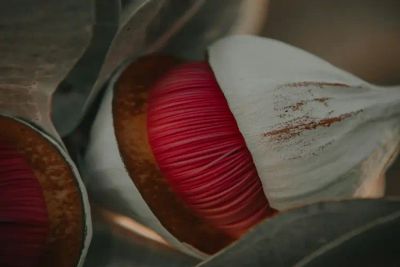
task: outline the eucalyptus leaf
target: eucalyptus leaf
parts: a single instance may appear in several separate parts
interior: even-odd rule
[[[337,250],[330,252],[326,248],[337,243],[338,238],[346,236],[353,238],[359,238],[363,235],[374,234],[370,238],[364,237],[370,241],[380,235],[372,230],[375,223],[385,217],[388,227],[393,230],[395,225],[399,226],[398,214],[400,207],[400,200],[352,200],[347,201],[319,203],[282,213],[275,217],[266,221],[253,229],[237,242],[198,266],[205,267],[232,266],[251,267],[266,266],[293,266],[299,262],[299,266],[308,266],[308,262],[312,266],[363,266],[361,265],[342,265],[347,261],[339,251],[346,252],[339,246],[332,246]],[[356,242],[343,242],[347,249],[345,256],[360,251],[358,245],[360,238]],[[392,250],[400,247],[393,242],[387,244],[387,252],[393,260]],[[330,259],[336,258],[337,264],[328,264],[321,256],[330,253]],[[322,248],[324,252],[318,254],[307,260],[307,264],[300,264],[308,256]],[[364,263],[370,258],[363,254],[358,254],[353,257],[358,257],[359,263],[365,256]],[[385,258],[385,250],[380,249],[380,258]],[[368,226],[371,232],[356,230]],[[385,224],[380,224],[381,230],[385,230]],[[399,231],[393,231],[398,238]],[[381,241],[378,246],[385,246]]]
[[[10,115],[18,116],[38,124],[57,136],[50,120],[50,103],[52,94],[62,80],[82,55],[88,44],[92,34],[91,28],[94,22],[94,6],[92,1],[67,0],[63,1],[52,0],[46,1],[24,0],[20,1],[1,1],[0,6],[0,68],[1,72],[0,81],[0,112]]]

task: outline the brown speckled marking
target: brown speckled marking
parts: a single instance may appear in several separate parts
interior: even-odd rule
[[[140,59],[133,63],[123,72],[116,85],[114,90],[113,109],[114,127],[120,153],[129,174],[144,199],[152,211],[167,230],[179,240],[189,244],[203,252],[211,254],[216,252],[233,241],[233,238],[210,225],[193,213],[185,204],[170,188],[160,171],[153,156],[148,140],[147,131],[147,103],[148,91],[156,80],[163,74],[180,62],[175,58],[160,56],[148,56]]]
[[[42,188],[48,212],[49,220],[49,235],[47,241],[47,249],[38,267],[75,267],[79,259],[83,246],[84,216],[80,193],[76,179],[70,167],[56,147],[40,134],[26,125],[7,117],[0,116],[0,138],[5,141],[16,146],[19,152],[23,154],[32,167],[35,174]]]
[[[331,98],[327,97],[323,97],[319,98],[314,98],[313,101],[315,101],[326,104],[326,102]]]
[[[284,84],[279,86],[279,88],[292,87],[294,88],[312,86],[321,88],[328,87],[340,87],[349,88],[350,86],[346,84],[340,83],[319,82],[313,81],[304,81],[302,82],[297,82]]]
[[[287,106],[286,106],[283,108],[285,112],[288,112],[289,110],[293,111],[297,111],[301,109],[302,105],[303,107],[305,103],[303,102],[299,102],[293,105]]]
[[[315,129],[319,127],[329,127],[333,124],[344,120],[355,115],[352,113],[347,113],[339,116],[335,117],[320,119],[316,119],[305,116],[296,120],[293,122],[280,128],[264,133],[264,137],[270,137],[273,139],[278,141],[283,140],[287,140],[291,138],[299,135],[305,131]]]
[[[304,105],[310,102],[318,102],[324,105],[324,106],[328,106],[328,105],[327,101],[331,98],[326,97],[323,97],[319,98],[314,98],[310,100],[302,101],[296,103],[292,105],[290,105],[283,107],[284,112],[294,111],[298,111],[302,109]]]

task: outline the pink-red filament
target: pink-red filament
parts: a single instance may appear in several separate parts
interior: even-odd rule
[[[12,146],[0,140],[0,266],[5,267],[37,267],[40,259],[44,252],[48,233],[48,215],[41,187],[30,166],[21,153],[20,153]]]
[[[234,236],[238,236],[264,218],[273,213],[264,195],[260,181],[250,153],[240,132],[226,100],[216,81],[211,69],[206,62],[196,62],[183,64],[170,71],[156,83],[150,94],[148,104],[148,134],[151,147],[161,171],[175,192],[199,215],[217,227]]]

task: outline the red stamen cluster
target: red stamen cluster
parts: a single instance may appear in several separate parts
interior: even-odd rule
[[[0,266],[27,267],[36,267],[40,259],[44,252],[48,233],[48,215],[41,187],[33,172],[32,168],[21,154],[13,147],[4,142],[0,141],[0,245]]]
[[[173,189],[194,211],[217,227],[233,235],[237,236],[264,218],[272,214],[273,210],[269,206],[262,189],[261,183],[251,155],[239,130],[235,119],[229,108],[228,104],[216,81],[211,69],[207,63],[203,62],[183,64],[170,71],[160,80],[156,84],[150,93],[148,105],[148,132],[150,144],[160,169]]]

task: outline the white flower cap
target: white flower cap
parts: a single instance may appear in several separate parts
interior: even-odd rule
[[[234,115],[251,153],[263,185],[264,191],[272,207],[281,210],[303,205],[317,201],[356,197],[377,197],[383,194],[384,181],[382,177],[399,150],[400,134],[400,88],[385,88],[372,85],[302,50],[274,40],[251,36],[232,36],[218,41],[209,48],[209,63]]]

